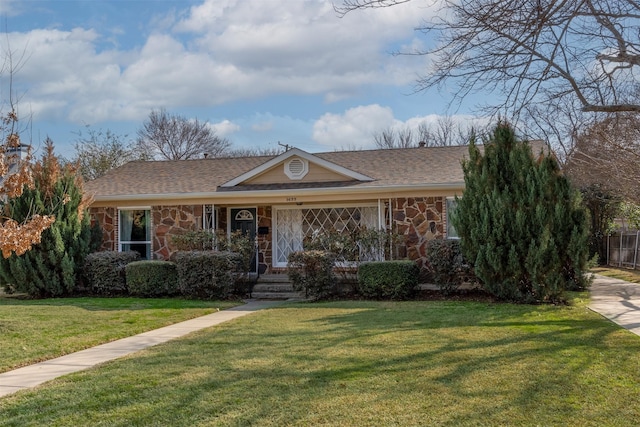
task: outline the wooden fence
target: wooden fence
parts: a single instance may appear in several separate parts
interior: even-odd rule
[[[613,266],[629,268],[635,269],[640,267],[640,253],[639,249],[640,243],[640,231],[628,231],[611,235],[607,238],[607,264]]]

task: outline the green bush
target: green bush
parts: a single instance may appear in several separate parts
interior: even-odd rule
[[[197,230],[193,231],[188,231],[183,234],[175,235],[171,235],[171,241],[176,249],[179,251],[199,251],[214,250],[216,247],[218,236],[215,232],[208,230]]]
[[[45,152],[40,160],[30,167],[34,182],[33,188],[25,186],[24,191],[19,197],[0,200],[1,219],[10,218],[20,224],[31,219],[34,214],[54,216],[55,220],[51,226],[42,232],[40,243],[33,245],[32,249],[19,256],[13,253],[8,258],[0,257],[0,281],[11,285],[16,291],[27,293],[33,297],[56,297],[67,296],[76,292],[82,268],[90,247],[90,221],[83,196],[82,183],[72,165],[62,166],[54,151],[53,144],[48,138],[45,144]]]
[[[295,290],[299,292],[304,291],[306,297],[310,297],[316,299],[325,299],[337,295],[338,289],[337,279],[333,273],[333,269],[336,255],[332,252],[316,250],[300,251],[290,253],[288,259],[288,268],[287,272],[290,279]]]
[[[105,296],[126,294],[128,291],[125,275],[125,268],[127,264],[139,260],[140,256],[138,252],[133,251],[125,252],[105,251],[90,254],[85,258],[84,272],[85,286],[88,287],[91,293]]]
[[[358,279],[359,289],[362,295],[368,298],[381,299],[392,299],[397,300],[410,298],[413,294],[418,283],[419,269],[417,265],[412,261],[381,261],[379,262],[367,262],[360,265],[358,269]]]
[[[572,188],[553,154],[540,152],[533,153],[529,144],[519,139],[510,125],[501,121],[496,127],[490,140],[485,143],[483,151],[471,140],[468,159],[463,164],[465,190],[450,218],[461,239],[462,252],[473,263],[475,273],[487,291],[501,299],[525,303],[553,302],[563,299],[564,290],[585,289],[589,280],[586,271],[588,256],[588,213],[584,207],[579,193]]]
[[[430,272],[436,285],[446,294],[453,292],[463,283],[477,281],[473,272],[473,268],[470,264],[464,257],[461,251],[459,240],[445,240],[440,239],[429,241],[427,245],[427,260]]]
[[[178,279],[178,287],[182,295],[190,298],[211,299],[225,299],[229,298],[234,288],[234,275],[241,261],[241,255],[231,252],[205,251],[180,251],[175,253],[174,260],[177,267]]]
[[[172,262],[166,261],[156,261],[144,260],[130,263],[125,267],[126,277],[126,281],[130,294],[135,296],[148,297],[170,296],[178,293],[178,278],[176,265]]]

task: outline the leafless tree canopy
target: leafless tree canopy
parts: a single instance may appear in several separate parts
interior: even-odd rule
[[[170,160],[182,160],[200,158],[206,155],[210,157],[221,157],[230,146],[228,139],[218,137],[215,132],[207,122],[202,122],[197,119],[190,120],[183,116],[166,113],[165,109],[153,110],[138,131],[138,138],[137,142],[138,148],[147,159]]]
[[[404,128],[396,129],[392,127],[379,131],[373,135],[376,147],[381,149],[417,147],[422,142],[428,147],[444,146],[465,145],[475,136],[481,137],[483,131],[479,131],[472,126],[467,126],[455,121],[451,116],[441,116],[434,122],[423,122],[415,129],[405,126]]]
[[[110,170],[120,166],[130,161],[141,157],[131,142],[126,140],[127,136],[119,135],[109,130],[104,131],[91,129],[89,128],[86,133],[78,132],[78,138],[75,144],[75,149],[76,153],[72,161],[78,165],[80,173],[85,180],[91,180],[99,178],[105,174]]]
[[[443,0],[435,1],[431,5],[439,4],[442,8],[435,18],[424,23],[419,29],[431,38],[435,36],[439,43],[430,50],[406,53],[431,55],[434,60],[432,68],[418,81],[418,90],[455,82],[457,99],[461,99],[471,92],[479,90],[503,94],[502,103],[497,107],[518,114],[524,106],[535,103],[549,105],[568,97],[575,98],[582,111],[610,113],[625,111],[640,112],[640,88],[638,70],[640,63],[639,29],[640,25],[640,3],[636,0]],[[357,9],[393,6],[410,0],[343,0],[342,5],[335,8],[340,15]]]
[[[640,119],[634,114],[627,113],[608,118],[593,125],[585,132],[577,136],[575,145],[567,160],[565,170],[575,185],[585,188],[595,184],[607,191],[628,200],[640,203],[640,188],[638,184],[640,180]]]
[[[225,152],[226,153],[220,157],[244,157],[267,156],[278,156],[284,152],[284,147],[265,147],[243,148],[237,148],[231,149]]]

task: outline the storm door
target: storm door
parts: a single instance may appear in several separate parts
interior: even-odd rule
[[[233,233],[239,231],[244,235],[249,236],[252,242],[255,242],[256,236],[256,232],[257,208],[230,208],[230,232]],[[250,271],[255,272],[257,271],[257,250],[253,258]]]

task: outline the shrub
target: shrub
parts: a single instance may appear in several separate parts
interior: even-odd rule
[[[30,168],[34,181],[33,188],[25,187],[21,196],[4,201],[0,200],[1,222],[6,216],[20,224],[32,218],[34,214],[51,216],[56,219],[50,227],[42,232],[41,241],[25,253],[19,256],[14,253],[7,258],[0,257],[0,275],[4,283],[11,284],[16,291],[26,293],[34,297],[57,297],[69,295],[76,291],[82,267],[90,248],[90,219],[86,211],[87,201],[83,196],[82,183],[72,165],[63,166],[53,151],[53,143],[47,139],[44,156]]]
[[[195,231],[187,231],[186,233],[178,235],[172,235],[171,238],[173,245],[178,251],[199,251],[214,250],[216,246],[217,236],[213,231],[207,230],[199,230]]]
[[[315,250],[332,252],[335,256],[335,261],[339,263],[346,262],[355,262],[370,261],[382,259],[388,259],[395,255],[395,249],[402,240],[402,236],[388,230],[380,230],[363,226],[351,230],[345,230],[342,232],[332,229],[316,232],[311,235],[306,237],[304,241],[304,250]]]
[[[429,241],[427,245],[427,262],[434,281],[441,291],[447,294],[457,290],[462,283],[469,282],[475,282],[476,280],[472,267],[462,254],[459,240],[438,240]]]
[[[127,264],[125,268],[126,276],[126,281],[130,294],[135,296],[148,297],[170,296],[178,293],[178,278],[176,265],[172,262],[166,261],[154,261],[144,260],[134,262]]]
[[[304,291],[306,297],[310,297],[316,299],[324,299],[336,295],[338,290],[337,278],[333,275],[333,268],[335,261],[335,254],[327,251],[313,250],[308,251],[299,251],[290,253],[288,259],[288,268],[287,272],[293,286],[296,291]]]
[[[559,300],[565,290],[583,288],[589,283],[585,274],[588,257],[588,214],[582,204],[580,195],[571,186],[552,154],[532,153],[530,145],[518,139],[510,125],[501,122],[496,127],[491,138],[484,146],[484,153],[471,141],[469,148],[469,159],[463,162],[465,186],[464,196],[459,199],[451,220],[461,239],[461,248],[466,257],[472,261],[477,277],[482,281],[484,288],[498,298],[527,303]]]
[[[125,268],[127,264],[139,260],[140,256],[138,252],[133,251],[125,252],[106,251],[89,254],[86,258],[84,268],[84,272],[85,284],[93,294],[100,295],[120,295],[128,292],[125,276]]]
[[[417,265],[412,261],[391,261],[367,262],[360,265],[358,269],[358,279],[359,289],[362,295],[368,298],[381,299],[406,299],[412,296],[418,283],[419,269]]]
[[[240,272],[249,272],[256,252],[255,243],[248,235],[240,231],[236,231],[227,236],[224,232],[220,231],[215,232],[210,230],[198,230],[194,231],[189,231],[180,235],[175,235],[171,237],[172,243],[178,251],[226,251],[240,254],[239,269]]]
[[[234,273],[241,262],[240,255],[230,252],[206,251],[179,251],[174,255],[178,276],[178,287],[183,296],[192,298],[211,299],[226,299],[230,296],[234,283]]]

